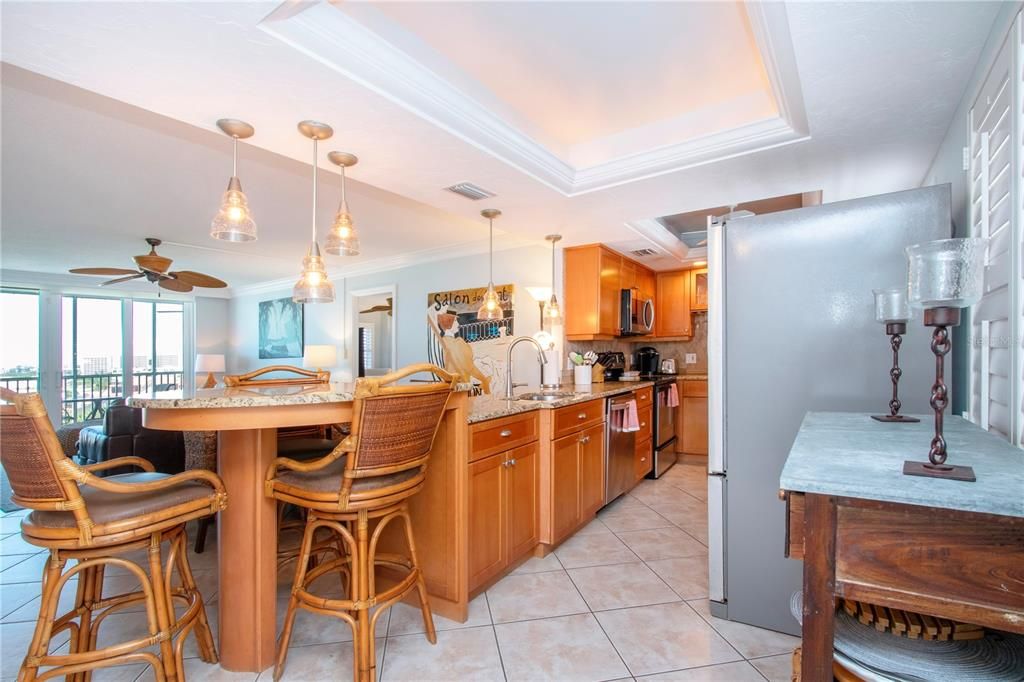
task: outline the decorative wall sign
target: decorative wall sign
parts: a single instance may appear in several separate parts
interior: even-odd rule
[[[260,359],[279,358],[302,358],[304,349],[303,320],[303,306],[288,298],[259,302],[258,342]]]
[[[497,388],[495,382],[504,383],[504,360],[499,348],[504,348],[504,339],[514,335],[514,284],[495,286],[505,316],[500,320],[479,320],[476,314],[488,287],[436,292],[427,295],[428,360],[465,378],[477,380],[486,394]]]

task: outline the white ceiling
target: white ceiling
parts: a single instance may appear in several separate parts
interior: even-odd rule
[[[943,137],[997,11],[999,3],[804,3],[746,6],[750,28],[736,4],[649,3],[626,15],[635,3],[429,3],[430,17],[417,6],[299,3],[275,11],[275,3],[32,3],[4,3],[1,52],[3,61],[106,97],[100,97],[11,68],[3,71],[3,240],[0,264],[6,269],[52,272],[83,265],[115,265],[139,252],[147,234],[204,248],[164,248],[182,266],[243,284],[292,276],[309,237],[309,143],[294,130],[297,121],[310,117],[333,123],[338,134],[322,148],[352,150],[362,161],[352,170],[351,201],[366,253],[356,261],[334,259],[332,270],[403,262],[486,248],[486,227],[477,214],[484,206],[443,191],[442,187],[469,180],[496,193],[506,246],[561,231],[567,244],[599,241],[672,245],[648,218],[772,196],[818,190],[830,201],[918,186]],[[696,104],[713,104],[734,88],[741,97],[714,133],[723,139],[758,115],[758,80],[767,72],[775,104],[783,87],[791,135],[769,150],[694,154],[663,121],[669,115],[693,124]],[[230,143],[213,128],[217,118],[243,117],[258,131],[242,152],[241,178],[260,226],[260,241],[249,245],[220,244],[206,237],[209,221],[230,170]],[[543,178],[537,168],[554,163],[586,171],[578,149],[548,162],[568,145],[619,164],[581,192]],[[402,77],[412,55],[455,100],[461,121],[437,116]],[[323,48],[313,18],[376,38],[361,59]],[[338,186],[336,176],[322,178],[321,231],[329,224]],[[668,166],[644,151],[659,133],[675,155]],[[366,55],[404,60],[400,69],[368,72]],[[601,29],[613,19],[624,42],[598,50]],[[724,61],[737,67],[735,84],[715,77]],[[749,36],[770,26],[771,47]]]

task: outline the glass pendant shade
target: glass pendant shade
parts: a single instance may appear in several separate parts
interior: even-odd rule
[[[549,324],[554,325],[561,324],[562,318],[561,310],[556,297],[553,293],[550,299],[546,304],[544,311],[544,318]]]
[[[979,301],[984,291],[984,273],[988,238],[959,238],[941,240],[917,244],[906,248],[908,263],[908,285],[910,305],[919,308],[934,308],[938,307],[959,308],[967,307]]]
[[[911,317],[911,312],[908,302],[906,289],[897,288],[873,290],[875,307],[875,320],[881,324],[906,323]]]
[[[482,303],[477,312],[478,319],[483,320],[499,320],[503,319],[504,315],[500,300],[494,287],[493,282],[489,282],[487,291],[484,296]]]
[[[293,289],[292,300],[298,303],[329,303],[334,301],[335,296],[334,287],[328,278],[318,244],[313,241],[303,262],[302,272]]]
[[[211,237],[221,240],[233,242],[243,242],[252,241],[257,238],[257,227],[249,209],[246,196],[242,190],[239,179],[233,176],[230,180],[228,187],[222,197],[219,211],[212,220],[210,233]]]
[[[353,256],[359,255],[360,249],[359,238],[346,202],[342,200],[331,228],[325,240],[324,251],[330,255]]]

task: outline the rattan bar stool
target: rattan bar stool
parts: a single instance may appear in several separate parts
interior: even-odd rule
[[[274,676],[275,681],[282,676],[297,608],[343,619],[353,630],[354,678],[361,682],[375,680],[374,628],[382,612],[416,588],[429,642],[437,642],[424,579],[418,563],[407,501],[423,487],[429,454],[455,384],[454,376],[435,366],[421,363],[375,379],[360,379],[356,384],[351,434],[328,456],[307,463],[278,457],[266,472],[266,495],[307,509],[307,518],[289,604],[279,641]],[[384,528],[395,519],[402,520],[409,549],[408,556],[375,551]],[[308,560],[316,545],[314,539],[319,528],[333,532],[341,556],[310,568]],[[348,599],[321,598],[309,590],[318,578],[333,573],[340,574],[343,585],[347,585]],[[394,586],[377,593],[375,582],[375,567],[394,569],[406,575]],[[433,373],[440,382],[396,386],[398,381],[419,373]]]
[[[211,472],[199,470],[173,475],[155,473],[149,461],[138,457],[124,457],[89,466],[79,466],[64,455],[39,394],[19,394],[0,387],[0,398],[13,405],[0,405],[0,460],[14,490],[13,502],[34,510],[22,520],[21,531],[26,542],[51,551],[43,573],[41,603],[34,635],[18,675],[19,682],[66,676],[68,680],[87,682],[93,670],[134,662],[150,663],[157,680],[181,680],[186,635],[195,631],[201,658],[211,664],[218,660],[204,605],[188,563],[185,523],[226,508],[226,494],[221,480]],[[146,606],[147,632],[134,639],[97,649],[99,629],[108,616],[140,602]],[[139,580],[138,591],[104,596],[103,590],[104,569],[109,566],[118,566]],[[56,614],[62,588],[77,575],[78,581],[74,608],[65,614]],[[66,629],[70,635],[69,654],[49,654],[53,637]],[[144,471],[99,478],[93,472],[123,466],[136,466]],[[147,552],[146,569],[123,556],[138,549]],[[173,570],[177,571],[181,585],[172,586]],[[158,644],[159,655],[145,649]]]

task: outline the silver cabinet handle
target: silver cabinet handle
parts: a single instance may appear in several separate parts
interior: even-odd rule
[[[513,431],[509,429],[505,429],[505,430],[500,431],[499,436],[505,438],[510,437],[513,433]]]
[[[516,461],[513,457],[513,459],[509,460],[509,466],[514,466],[516,465]]]
[[[577,416],[579,420],[583,420],[586,419],[587,416],[585,412],[581,412]]]
[[[640,425],[641,427],[645,427],[646,426],[646,422],[641,422]]]
[[[583,444],[589,443],[590,439],[590,436],[584,436],[582,437],[581,437],[579,442]]]

